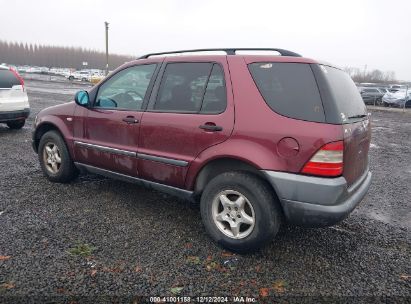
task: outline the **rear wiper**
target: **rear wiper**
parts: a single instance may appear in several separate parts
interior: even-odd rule
[[[367,114],[357,114],[359,115],[354,115],[347,118],[349,119],[362,118],[367,117]]]

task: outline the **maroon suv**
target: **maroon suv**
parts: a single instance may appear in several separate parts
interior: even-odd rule
[[[36,118],[33,136],[33,148],[38,154],[43,172],[52,182],[70,182],[82,170],[136,183],[201,202],[201,214],[206,229],[213,239],[230,250],[245,251],[256,249],[275,236],[282,221],[309,227],[330,226],[342,220],[362,201],[370,185],[371,177],[368,166],[368,153],[370,141],[370,125],[365,106],[357,89],[348,75],[337,67],[302,57],[295,53],[280,49],[270,49],[279,55],[240,55],[237,49],[222,49],[226,55],[206,55],[193,52],[214,50],[179,51],[179,56],[166,56],[172,53],[150,54],[123,65],[90,90],[77,92],[74,102],[48,108],[40,112]]]

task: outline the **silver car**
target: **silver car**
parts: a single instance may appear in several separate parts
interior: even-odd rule
[[[382,98],[382,103],[383,101],[384,106],[389,107],[387,106],[404,107],[411,107],[411,90],[400,90],[398,91],[393,93],[389,92],[385,94]]]

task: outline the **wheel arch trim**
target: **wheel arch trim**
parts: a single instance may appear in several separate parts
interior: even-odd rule
[[[32,134],[33,148],[38,153],[38,148],[42,135],[51,130],[55,130],[59,132],[63,141],[64,141],[67,147],[71,157],[73,157],[73,153],[72,140],[71,136],[67,137],[70,133],[68,127],[63,123],[61,119],[57,118],[53,116],[43,118],[38,124]],[[42,132],[40,137],[40,130],[45,132]],[[46,130],[43,129],[46,128]]]

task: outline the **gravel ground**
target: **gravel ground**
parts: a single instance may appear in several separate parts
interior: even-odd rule
[[[402,302],[411,301],[411,156],[411,113],[372,110],[373,138],[370,153],[374,179],[368,195],[348,219],[335,227],[319,229],[285,228],[268,247],[257,253],[246,255],[234,255],[223,250],[210,241],[203,228],[198,207],[176,198],[129,184],[92,175],[83,176],[68,185],[50,183],[43,177],[37,158],[30,146],[31,128],[35,114],[43,108],[70,100],[76,90],[84,88],[84,85],[28,80],[27,85],[33,113],[22,130],[12,131],[0,124],[0,302],[24,302],[31,298],[43,303],[46,295],[60,301],[76,300],[80,302],[128,301],[135,296],[229,296],[238,295],[258,298],[262,302],[271,302],[276,295],[281,300],[319,300],[311,297],[328,297],[331,301]]]

